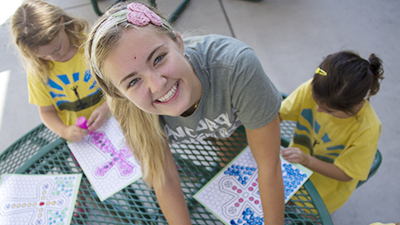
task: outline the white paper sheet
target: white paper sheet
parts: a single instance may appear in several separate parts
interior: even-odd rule
[[[258,185],[258,171],[257,164],[253,156],[249,147],[247,147],[209,182],[200,190],[193,197],[207,208],[217,217],[226,224],[263,224],[263,214]],[[292,164],[281,158],[282,172],[285,189],[285,203],[289,200],[311,175],[313,172],[298,164]]]
[[[59,175],[31,175],[9,174],[2,174],[0,182],[0,225],[36,225],[38,224],[43,225],[58,224],[56,225],[70,224],[82,175],[81,174]]]
[[[125,139],[121,129],[114,117],[111,117],[102,127],[85,137],[83,141],[71,143],[68,145],[73,154],[76,158],[79,164],[95,191],[101,201],[102,201],[124,188],[138,179],[142,177],[141,169],[138,163],[133,156],[132,152],[125,144]]]

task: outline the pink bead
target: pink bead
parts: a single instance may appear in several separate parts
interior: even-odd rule
[[[87,120],[84,116],[79,117],[76,121],[76,125],[81,128],[83,129],[87,129],[88,127],[86,126]]]
[[[238,188],[235,186],[233,186],[232,189],[235,190]]]
[[[257,200],[253,203],[258,204],[259,204],[259,201]]]
[[[242,197],[241,199],[240,197],[239,202],[242,203],[243,201]]]
[[[254,186],[255,186],[258,184],[256,183],[251,184]]]
[[[237,192],[240,193],[243,191],[240,189],[238,189]]]
[[[249,191],[253,191],[253,188],[251,187],[249,187]]]
[[[255,199],[252,197],[250,197],[249,200],[252,201]]]
[[[235,203],[235,206],[238,207],[239,205],[239,203]]]

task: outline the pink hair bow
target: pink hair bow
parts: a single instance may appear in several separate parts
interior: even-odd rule
[[[161,19],[157,14],[152,11],[147,7],[146,6],[139,3],[131,3],[126,7],[128,8],[130,12],[128,12],[127,17],[128,21],[135,25],[140,26],[144,26],[146,25],[150,22],[154,24],[155,25],[160,26],[164,25]]]

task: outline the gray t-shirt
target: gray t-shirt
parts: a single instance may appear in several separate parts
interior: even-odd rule
[[[201,99],[195,112],[191,115],[187,117],[177,116],[178,117],[164,116],[160,117],[161,124],[167,135],[170,143],[198,143],[209,137],[222,138],[227,138],[242,124],[249,129],[256,129],[264,126],[273,120],[279,112],[281,101],[281,96],[265,73],[260,62],[255,53],[251,48],[242,42],[236,39],[219,35],[202,36],[191,37],[184,40],[185,52],[189,55],[191,63],[197,76],[199,77],[203,89]]]

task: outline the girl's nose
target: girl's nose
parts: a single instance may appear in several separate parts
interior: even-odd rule
[[[155,93],[161,91],[165,89],[165,85],[167,81],[166,77],[163,76],[158,74],[151,74],[148,76],[148,80],[147,83],[149,88],[152,93]]]

